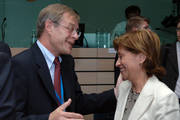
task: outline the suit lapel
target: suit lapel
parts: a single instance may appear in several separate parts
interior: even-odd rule
[[[68,55],[62,55],[61,58],[62,58],[61,67],[61,73],[63,82],[64,96],[64,101],[67,101],[70,97],[72,100],[72,102],[71,105],[65,110],[70,111],[74,111],[75,113],[75,92],[74,83],[75,85],[74,79],[75,81],[74,76],[75,78],[73,71],[74,73],[74,66],[73,68],[74,63],[72,62],[72,58]]]
[[[67,77],[69,76],[67,75],[66,74],[65,61],[62,56],[63,61],[62,59],[61,68],[61,73],[63,82],[64,96],[64,101],[66,101],[69,97],[70,99],[70,92],[69,92],[71,87],[68,87],[72,84],[70,83],[69,82],[69,81]]]
[[[49,70],[46,62],[43,55],[40,50],[38,46],[36,45],[38,44],[34,44],[31,49],[32,49],[32,53],[34,56],[33,55],[34,59],[34,60],[37,66],[38,72],[39,75],[41,79],[43,84],[47,91],[55,102],[57,103],[56,96],[54,90],[54,89],[51,78]]]
[[[153,94],[153,86],[154,80],[158,79],[157,78],[153,76],[154,77],[149,78],[143,89],[140,94],[133,108],[129,117],[129,120],[138,120],[149,108],[149,107],[152,103],[154,97]]]
[[[69,58],[72,58],[67,56],[68,55],[63,55],[61,56],[62,58],[61,69],[61,73],[63,81],[64,93],[64,100],[67,100],[68,98],[72,98],[72,93],[73,93],[72,89],[73,87],[72,83],[73,85],[72,81],[73,83],[72,79],[74,74],[71,72],[73,72],[72,68],[73,69],[72,65],[73,63],[69,61],[71,61],[73,60]]]

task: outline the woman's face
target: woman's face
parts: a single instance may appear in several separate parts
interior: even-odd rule
[[[141,71],[142,67],[141,67],[140,63],[142,63],[142,58],[140,56],[143,54],[135,54],[131,52],[130,52],[123,48],[119,48],[118,51],[118,59],[116,63],[116,67],[119,67],[120,69],[120,71],[122,75],[123,80],[130,80],[130,81],[136,76],[134,75],[138,75],[138,72]]]

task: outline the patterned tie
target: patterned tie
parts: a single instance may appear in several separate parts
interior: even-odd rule
[[[60,98],[61,98],[61,88],[60,75],[60,63],[58,57],[56,57],[54,61],[55,66],[54,77],[54,86],[55,90]]]

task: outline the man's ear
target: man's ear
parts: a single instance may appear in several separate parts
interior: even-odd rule
[[[48,19],[45,21],[45,26],[44,27],[46,28],[44,28],[49,34],[52,30],[52,26],[54,25],[52,21]]]
[[[143,53],[139,53],[138,55],[139,59],[139,63],[142,63],[140,64],[144,63],[145,59],[146,61],[146,57]]]

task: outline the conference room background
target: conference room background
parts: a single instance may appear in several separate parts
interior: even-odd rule
[[[150,19],[150,25],[155,32],[157,32],[161,39],[161,43],[170,43],[176,41],[176,35],[175,26],[170,24],[169,27],[164,27],[161,23],[164,19],[168,17],[177,15],[177,5],[171,0],[0,0],[0,19],[1,27],[0,31],[1,35],[0,34],[0,39],[2,42],[2,33],[4,36],[4,42],[8,43],[10,47],[30,47],[32,42],[32,37],[36,29],[36,22],[38,14],[41,9],[49,4],[54,3],[62,3],[67,5],[71,7],[76,10],[80,14],[81,20],[80,22],[85,24],[85,34],[95,35],[97,29],[110,34],[112,30],[118,22],[125,20],[124,10],[127,6],[132,5],[138,5],[141,9],[142,13],[141,15],[146,17]],[[94,40],[86,38],[89,44]],[[95,44],[97,43],[92,43]]]

